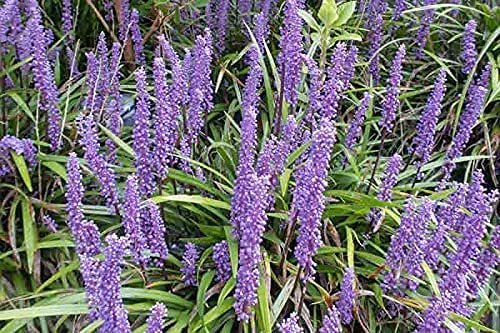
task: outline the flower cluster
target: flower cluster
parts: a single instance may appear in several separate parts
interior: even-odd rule
[[[148,319],[147,320],[147,326],[146,333],[162,333],[163,331],[164,317],[165,317],[167,313],[167,309],[164,304],[160,303],[157,303],[151,308],[150,313],[151,313]]]
[[[467,94],[465,110],[463,112],[460,117],[458,130],[453,138],[450,146],[446,153],[445,162],[442,167],[441,170],[443,177],[441,181],[440,188],[443,188],[445,183],[450,179],[451,173],[455,167],[455,159],[461,157],[471,135],[473,128],[481,113],[484,101],[488,88],[489,79],[491,71],[491,65],[486,65],[481,74],[469,87]]]
[[[333,305],[327,310],[327,314],[324,316],[323,320],[323,324],[321,328],[320,328],[318,332],[321,333],[340,333],[342,332],[342,328],[340,319],[340,315],[338,311],[334,305]]]
[[[227,281],[231,277],[232,271],[229,253],[229,250],[227,241],[222,241],[217,243],[213,246],[213,250],[212,259],[216,267],[216,274],[217,272],[216,278],[218,282]]]
[[[463,62],[462,72],[465,74],[469,74],[473,69],[477,59],[477,54],[475,39],[474,35],[476,30],[477,24],[475,20],[470,20],[465,26],[464,33],[462,39],[462,47],[461,58]]]
[[[417,59],[422,59],[424,56],[424,50],[430,30],[430,27],[434,19],[435,13],[435,9],[431,8],[427,8],[429,9],[425,9],[420,21],[420,25],[417,31],[416,36],[416,48],[417,46],[416,55]],[[426,7],[434,5],[438,2],[435,0],[422,0],[422,5]]]
[[[118,196],[114,171],[108,166],[104,155],[99,152],[100,148],[96,125],[93,115],[92,114],[79,118],[80,124],[80,144],[82,145],[84,152],[84,157],[92,171],[99,181],[100,183],[102,194],[106,199],[107,205],[110,210],[116,210],[118,205]]]
[[[352,152],[355,146],[361,135],[362,131],[361,127],[364,123],[365,115],[372,97],[369,93],[365,93],[348,127],[347,132],[345,139],[345,145],[348,150]]]
[[[183,273],[182,280],[186,286],[197,286],[196,269],[197,262],[199,255],[199,253],[196,247],[193,243],[187,243],[185,246],[185,250],[184,254],[182,258],[182,263],[183,265],[181,269],[182,275]]]
[[[446,74],[444,70],[441,70],[435,82],[433,90],[427,101],[425,108],[420,118],[416,128],[416,134],[410,148],[410,153],[416,157],[415,165],[419,171],[417,176],[420,180],[422,176],[421,169],[429,160],[434,144],[434,137],[439,116],[441,112],[441,105],[445,94],[446,88],[445,84],[446,80]]]
[[[296,186],[293,196],[293,201],[292,205],[293,209],[297,214],[297,219],[300,224],[296,247],[294,252],[299,264],[304,271],[304,280],[312,277],[315,273],[315,265],[313,257],[321,244],[320,228],[321,222],[321,216],[325,207],[324,198],[324,191],[326,187],[331,152],[335,139],[335,130],[331,121],[325,118],[321,122],[319,127],[313,135],[312,146],[307,160],[304,166],[297,170],[295,177],[296,181]]]
[[[392,130],[400,104],[399,98],[401,79],[402,81],[402,64],[404,60],[406,52],[406,48],[404,44],[399,47],[399,48],[394,57],[391,66],[390,75],[387,80],[387,85],[388,85],[382,109],[382,117],[379,122],[379,125],[385,133],[390,133]]]
[[[349,268],[345,271],[341,286],[340,298],[336,305],[340,314],[341,322],[347,325],[350,324],[353,319],[353,308],[355,299],[354,288],[355,279],[354,272],[353,268]]]
[[[11,152],[14,152],[18,155],[22,155],[27,162],[30,168],[36,167],[37,161],[37,150],[33,143],[31,139],[20,139],[16,137],[10,135],[6,135],[0,139],[0,177],[11,173],[14,171],[11,159]]]
[[[296,312],[292,312],[288,318],[283,320],[278,326],[279,332],[282,333],[303,333],[304,329],[299,325],[299,318]]]

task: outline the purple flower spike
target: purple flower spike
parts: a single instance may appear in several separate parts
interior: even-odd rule
[[[394,21],[398,20],[401,16],[402,12],[406,10],[407,6],[406,0],[396,0],[394,3],[392,18]]]
[[[358,141],[361,135],[362,131],[361,127],[364,123],[365,115],[372,97],[369,93],[366,92],[363,97],[352,119],[350,124],[349,124],[345,140],[345,145],[347,149],[351,152],[353,152],[354,148]]]
[[[62,15],[61,19],[62,23],[62,32],[66,35],[68,35],[68,44],[72,44],[74,40],[74,36],[71,33],[73,29],[72,4],[72,0],[63,0],[62,5]]]
[[[383,179],[378,192],[377,197],[378,200],[389,202],[392,198],[392,193],[393,187],[397,184],[397,180],[402,166],[402,159],[400,155],[396,154],[391,157],[384,171],[382,178]],[[380,227],[382,222],[382,213],[380,209],[372,209],[369,214],[368,219],[372,228],[373,232],[377,232]]]
[[[199,257],[199,253],[196,247],[193,243],[187,243],[185,246],[185,251],[182,260],[183,267],[180,269],[183,274],[182,279],[184,284],[187,286],[197,286],[196,269],[197,261]]]
[[[303,9],[304,5],[303,1],[297,0],[286,1],[284,12],[285,17],[281,28],[280,51],[278,60],[282,83],[284,90],[280,92],[293,107],[298,103],[298,86],[299,88],[302,61],[301,55],[303,51],[301,30],[303,24],[302,19],[299,15],[299,10]]]
[[[313,135],[312,144],[309,156],[304,166],[297,170],[295,175],[296,183],[296,187],[293,196],[292,209],[297,212],[297,219],[300,224],[298,237],[294,252],[299,264],[304,270],[304,278],[305,280],[311,277],[315,274],[315,265],[313,258],[321,244],[320,228],[321,222],[321,217],[325,206],[324,199],[324,192],[327,182],[331,150],[335,141],[335,129],[332,122],[327,119],[323,119],[319,127]]]
[[[83,147],[84,153],[84,157],[90,167],[90,168],[99,181],[102,194],[105,197],[107,205],[110,210],[116,210],[118,206],[118,195],[116,185],[116,179],[114,171],[108,167],[104,156],[99,152],[100,148],[97,131],[96,124],[92,115],[87,115],[80,119],[80,143]]]
[[[353,319],[353,310],[355,298],[354,289],[354,285],[355,281],[354,271],[352,268],[349,268],[345,271],[343,280],[341,285],[340,300],[336,303],[342,322],[346,325],[350,324]]]
[[[104,250],[104,254],[105,258],[101,265],[99,272],[99,285],[98,289],[99,301],[98,308],[100,317],[104,322],[100,329],[100,333],[119,332],[127,333],[132,331],[128,320],[128,314],[124,307],[123,301],[121,297],[120,289],[121,285],[120,280],[121,267],[122,261],[128,245],[127,240],[123,238],[118,238],[114,233],[106,237],[107,246]]]
[[[178,127],[179,105],[173,105],[170,97],[173,97],[169,93],[169,88],[166,82],[166,71],[164,62],[162,58],[156,58],[154,62],[154,75],[156,102],[155,107],[154,122],[155,136],[153,152],[153,158],[155,162],[155,169],[161,179],[167,176],[168,168],[172,163],[173,159],[172,155],[174,151],[178,136],[177,127]]]
[[[316,62],[311,58],[307,56],[303,55],[304,61],[308,69],[308,73],[310,77],[310,84],[309,88],[308,97],[309,98],[307,111],[305,119],[309,125],[313,125],[314,120],[321,108],[321,88],[322,90],[321,72]]]
[[[131,13],[130,20],[130,27],[131,39],[132,39],[136,63],[141,66],[145,66],[144,46],[144,42],[142,36],[139,25],[139,14],[137,10],[133,9]]]
[[[257,304],[257,292],[260,282],[259,266],[261,261],[261,257],[260,246],[265,229],[267,218],[265,211],[266,188],[263,181],[257,177],[254,170],[245,176],[245,181],[247,185],[246,199],[242,211],[239,242],[239,266],[237,274],[237,282],[234,294],[236,300],[234,306],[235,312],[239,321],[248,322],[252,313],[252,307]]]
[[[441,109],[442,103],[446,90],[445,81],[446,83],[446,72],[441,70],[435,82],[433,90],[427,101],[427,103],[418,123],[416,130],[416,134],[414,138],[409,152],[416,157],[415,165],[419,171],[417,175],[418,179],[422,179],[421,167],[429,161],[434,144],[434,138],[437,124]]]
[[[167,313],[167,309],[165,305],[161,303],[157,303],[151,308],[150,313],[151,313],[148,319],[147,320],[147,328],[146,333],[162,333],[163,331],[164,319]]]
[[[446,153],[445,162],[441,169],[443,176],[439,187],[443,188],[445,183],[450,179],[451,173],[455,167],[455,159],[461,157],[466,146],[469,141],[473,128],[481,113],[485,97],[488,90],[489,79],[491,71],[491,65],[486,65],[481,74],[469,87],[467,94],[465,109],[462,113],[460,117],[458,130],[453,138],[450,146]]]
[[[100,281],[99,272],[101,263],[97,257],[81,255],[80,258],[80,272],[82,276],[83,282],[84,287],[88,304],[90,308],[90,313],[89,315],[92,320],[98,319],[99,315],[98,309],[99,301],[99,285]]]
[[[475,39],[474,35],[476,30],[477,24],[475,20],[470,20],[465,26],[464,33],[462,39],[462,47],[461,58],[463,62],[462,72],[465,74],[469,74],[472,70],[476,62],[478,53],[477,52]]]
[[[55,82],[54,73],[48,57],[48,49],[49,31],[44,28],[42,20],[42,16],[39,5],[37,1],[31,0],[28,5],[29,19],[26,24],[29,30],[29,35],[31,39],[31,54],[33,58],[32,68],[36,90],[38,90],[40,95],[40,109],[47,112],[48,118],[47,135],[51,145],[52,150],[57,150],[60,145],[61,119],[61,115],[58,108],[58,90]]]
[[[217,36],[216,45],[217,49],[220,55],[224,51],[226,42],[225,38],[228,30],[228,23],[231,0],[222,0],[216,2],[216,19],[214,35]]]
[[[189,103],[185,125],[186,129],[181,145],[181,152],[184,157],[191,158],[192,146],[196,144],[204,125],[204,117],[213,107],[213,85],[210,76],[210,66],[213,54],[212,45],[212,38],[209,30],[205,30],[205,35],[197,36],[195,45],[191,53],[193,61],[187,62],[190,64],[189,71],[189,80],[190,84],[188,89]],[[192,172],[188,162],[183,159],[182,167],[185,172]]]
[[[33,141],[29,139],[20,139],[11,135],[7,135],[0,139],[0,177],[14,172],[13,163],[11,160],[11,151],[13,151],[17,154],[23,156],[26,161],[31,169],[35,167],[37,163],[37,150],[33,143]]]
[[[321,106],[320,113],[322,117],[326,117],[330,119],[335,119],[339,108],[342,97],[342,95],[346,89],[348,83],[347,79],[353,74],[347,72],[346,69],[352,71],[349,64],[346,64],[346,60],[348,56],[346,44],[344,43],[338,43],[335,47],[331,59],[331,65],[327,70],[327,79],[325,83],[321,98]]]
[[[139,68],[135,74],[137,95],[135,119],[133,131],[133,146],[136,156],[135,166],[139,184],[139,192],[141,196],[148,197],[153,193],[154,189],[150,152],[150,140],[149,136],[150,122],[150,106],[149,99],[150,97],[146,89],[146,74],[144,68]]]
[[[399,96],[402,77],[402,65],[406,52],[405,46],[403,43],[398,50],[393,60],[389,77],[387,81],[387,90],[382,110],[382,117],[378,125],[387,133],[391,133],[395,121],[397,112],[400,106]]]
[[[146,243],[142,228],[140,214],[140,199],[138,191],[138,186],[137,179],[134,175],[130,175],[127,180],[124,197],[123,208],[123,221],[122,221],[125,231],[125,233],[129,241],[132,254],[135,262],[143,267],[146,267],[146,259],[144,255]]]
[[[474,266],[473,272],[471,272],[470,277],[469,289],[471,294],[476,295],[479,291],[486,283],[489,279],[491,275],[494,268],[500,264],[500,256],[497,254],[500,249],[500,226],[497,225],[493,231],[491,239],[487,247],[483,249],[476,262]]]
[[[340,333],[342,332],[342,328],[340,319],[340,315],[338,311],[334,305],[332,305],[328,310],[326,315],[324,316],[323,321],[323,326],[319,329],[318,333]]]
[[[131,17],[130,8],[130,1],[128,0],[121,0],[120,16],[118,17],[119,25],[119,36],[120,40],[124,42],[128,39],[128,35],[130,28],[130,19],[131,21],[130,15]]]
[[[152,263],[159,268],[163,268],[168,255],[168,248],[165,240],[166,234],[166,229],[159,207],[149,200],[146,207],[147,213],[147,219],[143,219],[144,231],[148,248],[152,256]]]
[[[216,277],[217,281],[224,282],[228,280],[232,276],[232,271],[227,241],[223,241],[216,243],[213,247],[213,251],[212,258],[215,265],[217,274]]]
[[[43,225],[44,224],[47,228],[48,230],[54,233],[58,231],[57,225],[54,219],[49,215],[44,215],[42,218]]]
[[[279,332],[282,333],[304,333],[304,329],[299,325],[299,318],[296,312],[292,312],[288,318],[283,320],[278,326]]]
[[[416,37],[416,48],[417,46],[416,55],[417,59],[423,59],[424,55],[424,50],[430,30],[430,26],[434,19],[435,9],[425,9],[422,17],[420,21],[420,26],[417,32]],[[438,2],[435,0],[422,0],[422,4],[424,7],[434,5]]]
[[[383,34],[383,25],[384,21],[381,13],[376,13],[378,14],[374,14],[373,23],[368,26],[369,30],[368,35],[368,39],[370,42],[368,54],[370,58],[369,63],[369,72],[375,85],[379,83],[380,77],[380,59],[379,50],[382,44]]]
[[[66,203],[67,221],[68,225],[71,230],[76,226],[81,224],[83,222],[84,218],[82,207],[82,202],[84,194],[84,188],[82,184],[82,180],[78,158],[74,152],[71,152],[66,166],[67,175],[68,179],[65,193]]]

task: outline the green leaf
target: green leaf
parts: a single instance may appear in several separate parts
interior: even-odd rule
[[[210,270],[202,276],[201,281],[198,288],[197,295],[197,307],[198,313],[200,317],[203,317],[205,308],[205,298],[206,292],[211,283],[213,279],[215,274],[215,270]]]
[[[271,333],[272,331],[271,310],[270,312],[269,300],[270,296],[269,294],[270,290],[266,284],[265,277],[266,274],[270,274],[269,259],[264,255],[264,263],[265,269],[262,271],[267,272],[264,276],[260,276],[260,280],[259,287],[257,291],[258,300],[257,309],[257,320],[259,324],[260,331],[266,333]]]
[[[347,241],[347,251],[348,265],[350,268],[354,268],[354,244],[352,234],[353,231],[348,227],[346,227]]]
[[[130,157],[134,157],[135,159],[135,153],[133,149],[126,143],[119,138],[119,137],[114,134],[108,129],[100,124],[99,125],[100,129],[104,132],[106,136],[107,136],[117,145],[127,153]]]
[[[439,297],[441,296],[437,281],[434,274],[431,269],[426,262],[422,262],[421,265],[428,279],[434,293],[436,295]]]
[[[29,191],[29,192],[33,191],[32,185],[28,168],[25,161],[24,157],[20,155],[13,151],[11,151],[11,155],[14,162],[22,179]]]
[[[45,166],[54,172],[66,181],[67,181],[67,175],[65,167],[59,163],[54,161],[45,161],[41,164]]]
[[[333,38],[332,37],[331,43],[333,44],[338,41],[347,40],[362,41],[362,37],[358,34],[354,33],[349,33],[345,32],[343,33]]]
[[[32,307],[9,310],[0,311],[0,321],[4,320],[21,319],[43,317],[53,316],[72,315],[83,314],[88,312],[88,306],[85,304],[62,304],[60,305],[34,306]]]
[[[290,298],[291,295],[293,291],[295,276],[290,276],[285,284],[282,288],[279,295],[278,296],[274,302],[272,306],[272,320],[271,324],[273,325],[278,319],[283,309]]]
[[[33,215],[31,203],[28,200],[24,199],[21,201],[22,213],[23,226],[24,240],[24,245],[26,249],[27,261],[29,273],[31,274],[33,269],[34,257],[35,252],[37,247],[37,231]]]
[[[193,203],[198,204],[202,206],[207,206],[229,210],[231,209],[230,204],[226,202],[209,198],[204,197],[199,195],[188,195],[180,194],[178,195],[174,195],[156,196],[150,199],[156,204],[164,202],[176,202]]]
[[[307,11],[303,10],[299,10],[298,14],[313,30],[320,31],[321,29],[320,25],[319,25],[311,14]]]
[[[356,5],[356,1],[349,1],[351,2],[342,3],[338,8],[338,19],[335,21],[334,26],[338,27],[344,25],[352,16],[355,11]]]
[[[338,18],[337,6],[335,0],[323,0],[322,4],[318,12],[318,16],[326,27],[330,27]]]

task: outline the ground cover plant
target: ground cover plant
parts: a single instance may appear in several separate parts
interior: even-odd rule
[[[322,332],[500,332],[499,297],[500,229],[498,225],[499,119],[500,10],[493,1],[428,1],[182,0],[176,1],[0,0],[0,332]]]

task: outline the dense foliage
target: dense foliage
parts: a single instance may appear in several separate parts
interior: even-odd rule
[[[500,237],[498,222],[499,124],[500,9],[489,1],[410,1],[200,0],[160,1],[0,0],[0,333],[15,332],[355,332],[498,332]]]

